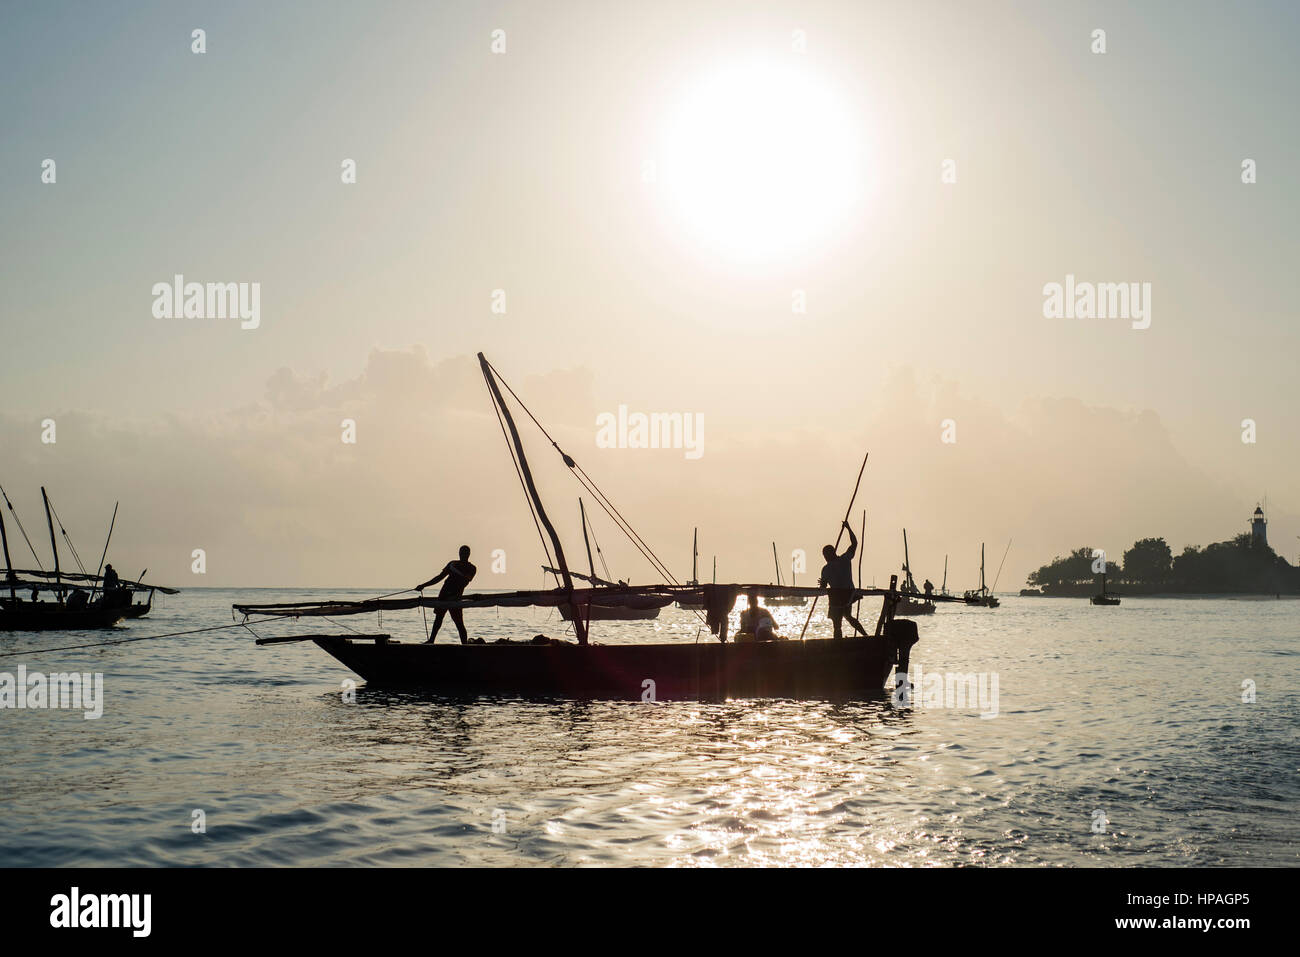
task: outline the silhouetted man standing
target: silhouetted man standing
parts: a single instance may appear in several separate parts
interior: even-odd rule
[[[423,584],[416,586],[415,590],[420,591],[442,580],[446,579],[438,595],[440,599],[457,600],[461,597],[466,587],[476,574],[476,567],[468,561],[471,551],[469,546],[462,546],[459,550],[459,559],[449,562],[439,574]],[[467,633],[463,620],[463,611],[459,608],[446,609],[438,607],[428,643],[434,642],[444,618],[448,611],[458,630],[461,642],[468,643]]]
[[[832,622],[835,639],[842,638],[842,620],[846,618],[859,634],[866,636],[867,632],[851,613],[854,585],[852,562],[858,543],[853,530],[845,521],[842,526],[849,533],[850,545],[843,555],[837,556],[833,545],[825,545],[822,552],[826,562],[821,573],[820,584],[828,589],[828,616]]]

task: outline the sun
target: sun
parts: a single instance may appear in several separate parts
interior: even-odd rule
[[[662,182],[678,223],[712,255],[735,262],[765,262],[799,253],[826,236],[853,212],[862,191],[862,162],[858,120],[830,85],[808,70],[753,60],[717,69],[694,85],[668,117],[662,144]]]

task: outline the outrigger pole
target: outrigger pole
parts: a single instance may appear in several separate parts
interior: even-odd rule
[[[534,505],[539,520],[545,528],[555,550],[555,557],[561,573],[564,589],[571,597],[574,588],[560,540],[544,509],[527,461],[516,425],[500,391],[490,366],[483,353],[479,352],[477,356],[487,385],[509,431],[527,491]],[[579,645],[587,645],[587,626],[574,607],[573,626]]]
[[[56,588],[56,596],[61,604],[63,600],[63,590],[61,584],[61,575],[57,545],[57,540],[55,536],[49,500],[44,485],[41,488],[54,557]]]
[[[855,488],[835,542],[836,552],[843,533],[843,526],[847,523],[859,490],[861,480],[869,455],[869,450],[865,455],[855,484]],[[814,600],[811,606],[800,636],[800,641],[803,641],[809,624],[816,607],[820,594],[814,596]]]

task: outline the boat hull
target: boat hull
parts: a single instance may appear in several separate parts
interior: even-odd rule
[[[452,695],[556,696],[638,701],[720,699],[746,697],[847,698],[880,695],[892,669],[904,671],[917,634],[911,622],[893,622],[887,637],[741,643],[578,645],[570,643],[412,644],[331,636],[314,637],[315,643],[373,686],[410,687]]]
[[[936,608],[934,603],[903,598],[898,601],[894,614],[901,617],[907,617],[934,613]]]
[[[0,631],[39,631],[62,630],[72,631],[113,627],[126,616],[126,608],[93,608],[82,610],[71,610],[48,603],[22,603],[16,608],[6,602],[0,609]],[[40,605],[49,605],[48,609]]]
[[[650,603],[605,604],[595,603],[577,605],[577,613],[583,620],[598,621],[631,620],[648,620],[657,618],[662,607],[671,604],[671,599],[656,599]],[[563,620],[572,621],[574,617],[574,606],[562,603],[559,607]]]

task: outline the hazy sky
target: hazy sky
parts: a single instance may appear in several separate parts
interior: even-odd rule
[[[410,585],[470,543],[485,570],[493,547],[507,550],[508,574],[481,578],[482,586],[539,585],[541,552],[472,355],[482,349],[682,579],[689,575],[691,527],[726,581],[771,577],[770,545],[815,551],[834,536],[864,449],[872,452],[856,512],[870,510],[866,576],[882,582],[898,567],[906,523],[916,571],[937,579],[950,553],[950,587],[973,586],[983,540],[992,565],[1015,536],[999,588],[1018,588],[1028,570],[1085,542],[1117,553],[1143,535],[1165,535],[1175,549],[1235,535],[1267,493],[1273,544],[1294,561],[1300,530],[1296,286],[1300,168],[1298,10],[1292,3],[656,3],[7,3],[0,14],[0,332],[0,478],[30,530],[42,528],[38,486],[46,484],[83,555],[98,552],[115,499],[123,505],[110,560],[174,585]],[[182,273],[188,281],[260,283],[260,327],[220,318],[154,318],[152,287]],[[702,415],[705,452],[596,448],[596,416],[619,408]],[[1087,282],[1151,283],[1151,321],[1044,318],[1044,286],[1070,275]],[[546,500],[574,558],[582,552],[574,485],[545,444],[525,430]],[[647,567],[599,514],[595,529],[618,575],[651,580]],[[208,575],[190,575],[192,549],[208,551]],[[356,419],[357,444],[341,442],[341,419]],[[340,182],[343,160],[356,160],[356,183]],[[1255,160],[1258,182],[1242,184],[1243,160]],[[44,419],[56,420],[57,442],[42,443]],[[41,182],[44,159],[56,161],[56,183]],[[1256,421],[1257,442],[1241,442],[1245,418]],[[943,420],[956,422],[956,443],[942,442]]]

